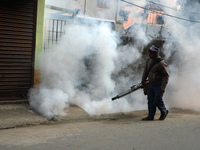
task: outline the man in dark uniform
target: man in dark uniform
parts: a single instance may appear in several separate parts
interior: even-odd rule
[[[165,106],[163,99],[163,95],[169,79],[169,73],[168,71],[166,62],[162,59],[161,58],[159,54],[159,47],[152,45],[149,50],[149,57],[151,57],[147,60],[145,68],[143,74],[142,78],[142,82],[143,86],[146,86],[147,82],[147,78],[148,80],[148,88],[147,92],[148,108],[148,116],[142,119],[143,120],[154,120],[154,117],[156,112],[156,108],[158,108],[160,110],[161,114],[159,120],[164,120],[166,117],[168,113],[168,111]]]

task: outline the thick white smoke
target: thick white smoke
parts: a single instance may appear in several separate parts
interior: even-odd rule
[[[59,43],[50,51],[46,52],[40,56],[40,61],[41,81],[39,85],[30,91],[30,105],[34,107],[37,111],[50,120],[55,115],[65,115],[66,108],[70,105],[77,105],[83,109],[91,115],[97,115],[109,113],[146,109],[146,99],[141,90],[115,101],[111,101],[111,97],[115,96],[121,92],[130,88],[131,86],[140,82],[143,68],[141,66],[143,59],[142,50],[150,41],[146,38],[142,28],[138,30],[137,40],[134,45],[118,46],[119,42],[118,35],[106,24],[97,24],[89,26],[73,23],[68,25],[65,31],[65,35]],[[200,85],[200,81],[198,77],[200,75],[199,62],[199,55],[200,37],[197,31],[199,27],[199,23],[188,22],[184,22],[165,15],[165,19],[166,27],[171,35],[166,41],[163,46],[162,52],[165,56],[165,59],[169,65],[170,77],[169,83],[167,87],[164,99],[168,107],[178,107],[197,110],[200,110],[200,103],[198,98],[200,95],[198,91]],[[198,19],[190,14],[185,15],[180,12],[163,8],[166,13],[176,16],[189,18]]]
[[[106,24],[95,25],[91,26],[81,25],[74,23],[67,26],[65,33],[58,45],[57,45],[50,51],[46,52],[40,56],[40,62],[41,80],[38,86],[30,91],[30,105],[34,107],[37,111],[50,120],[55,115],[64,115],[65,113],[64,109],[70,105],[77,105],[83,109],[91,115],[97,115],[122,111],[127,111],[147,108],[144,104],[141,91],[136,92],[134,96],[127,96],[128,99],[123,98],[114,102],[110,99],[126,89],[129,89],[132,85],[140,82],[140,77],[128,66],[135,64],[139,66],[141,64],[138,60],[142,57],[141,52],[143,51],[137,49],[137,47],[132,45],[123,47],[118,47],[119,40],[117,34],[111,30],[110,26]],[[123,69],[126,73],[126,75],[118,75]],[[140,41],[140,46],[142,41]]]
[[[173,9],[162,8],[167,15],[176,16],[184,19],[179,19],[172,17],[166,16],[165,19],[167,25],[170,33],[171,33],[172,37],[171,39],[166,41],[163,47],[163,51],[165,55],[169,62],[170,77],[170,81],[167,89],[168,89],[166,97],[167,97],[168,103],[171,107],[177,107],[185,109],[190,109],[198,111],[200,110],[200,102],[199,98],[200,96],[199,89],[200,81],[198,77],[200,76],[200,67],[199,54],[200,38],[198,28],[200,27],[200,23],[197,22],[200,21],[199,15],[200,11],[199,2],[193,2],[188,1],[186,5],[182,5],[181,9],[179,11],[171,10]],[[168,5],[166,2],[164,5]]]

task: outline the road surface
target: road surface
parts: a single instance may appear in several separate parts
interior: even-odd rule
[[[9,129],[4,130],[0,130],[0,150],[72,150],[161,150],[200,150],[200,114],[190,111],[181,111],[177,110],[170,113],[166,120],[162,121],[157,120],[151,121],[141,121],[140,119],[144,113],[138,114],[134,117],[124,115],[124,118],[97,119],[90,121],[80,122],[51,124]],[[160,116],[156,116],[157,118]]]

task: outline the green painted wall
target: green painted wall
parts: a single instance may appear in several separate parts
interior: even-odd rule
[[[35,55],[35,59],[34,76],[34,86],[40,83],[40,73],[38,61],[38,55],[42,52],[43,46],[43,32],[44,20],[45,4],[45,0],[38,0],[37,17],[36,34],[36,38]]]
[[[44,18],[45,2],[45,0],[38,0],[37,16],[36,34],[36,42],[35,57],[35,69],[38,69],[38,59],[37,59],[39,54],[42,52],[43,46],[43,32]]]

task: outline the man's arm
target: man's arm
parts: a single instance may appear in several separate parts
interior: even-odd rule
[[[142,85],[144,85],[146,81],[147,77],[146,73],[147,75],[147,71],[146,66],[145,66],[142,77],[142,82],[141,80]]]
[[[147,76],[147,64],[149,60],[150,59],[148,59],[145,66],[142,77],[142,82],[141,80],[142,85],[145,85],[148,74]]]
[[[167,66],[168,65],[164,62],[162,62],[162,69],[161,67],[162,75],[162,79],[161,92],[164,93],[165,91],[165,89],[168,83],[169,79],[169,74]]]

